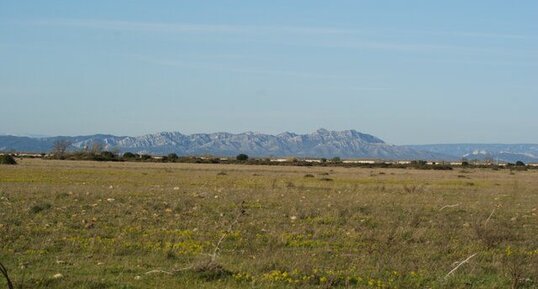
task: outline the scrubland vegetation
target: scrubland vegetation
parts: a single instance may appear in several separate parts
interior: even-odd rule
[[[4,264],[15,287],[32,288],[381,288],[538,288],[538,170],[515,171],[480,168],[455,168],[451,170],[428,170],[385,168],[310,167],[124,162],[65,161],[33,159],[22,159],[17,166],[0,166],[0,262]],[[0,288],[7,288],[6,281],[1,279]]]

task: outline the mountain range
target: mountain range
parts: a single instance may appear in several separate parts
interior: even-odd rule
[[[33,152],[37,153],[50,151],[55,141],[60,140],[68,140],[71,144],[70,150],[80,150],[91,147],[95,143],[101,144],[105,150],[162,155],[170,153],[175,153],[179,155],[199,155],[232,156],[243,153],[256,157],[325,157],[358,158],[404,160],[458,160],[464,157],[469,159],[494,160],[512,162],[519,160],[526,162],[538,162],[538,145],[528,144],[513,145],[491,144],[457,144],[435,145],[413,145],[401,146],[388,144],[373,135],[362,133],[355,130],[331,131],[324,129],[320,129],[310,134],[299,134],[287,132],[276,135],[248,132],[236,134],[223,132],[215,133],[204,133],[187,135],[177,132],[163,132],[135,137],[98,134],[94,135],[67,137],[60,136],[54,137],[31,137],[0,135],[0,151]]]
[[[434,144],[430,145],[411,145],[406,147],[418,150],[422,150],[440,154],[456,156],[460,159],[487,161],[509,162],[514,163],[518,161],[521,161],[525,163],[538,163],[538,144]]]

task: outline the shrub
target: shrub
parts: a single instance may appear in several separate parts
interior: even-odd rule
[[[108,151],[104,151],[99,154],[95,155],[93,155],[93,160],[100,161],[115,161],[117,160],[117,156],[115,153]]]
[[[179,158],[179,156],[175,153],[171,153],[167,155],[167,157],[168,161],[172,162],[176,162]]]
[[[414,167],[419,166],[426,166],[427,164],[427,162],[423,160],[413,160],[415,161],[411,161],[411,165],[416,166]]]
[[[249,159],[248,155],[244,154],[241,154],[237,155],[236,159],[239,161],[247,161]]]
[[[6,154],[2,155],[0,155],[0,164],[14,165],[17,164],[17,163],[14,157],[10,155]]]
[[[134,154],[130,152],[126,152],[123,154],[123,158],[128,159],[132,159],[137,158],[137,155]]]
[[[116,158],[116,154],[112,152],[108,151],[104,151],[100,154],[102,155],[104,159],[108,160],[112,160]]]
[[[453,170],[452,166],[448,165],[436,165],[431,168],[434,170]]]
[[[140,158],[143,160],[151,160],[152,158],[152,156],[147,154],[144,154],[140,155]]]
[[[198,277],[206,281],[209,281],[223,279],[230,277],[234,274],[233,273],[214,261],[210,261],[206,262],[203,262],[194,266],[191,270]]]
[[[43,211],[50,209],[53,206],[49,203],[40,203],[35,205],[30,208],[30,212],[36,214]]]

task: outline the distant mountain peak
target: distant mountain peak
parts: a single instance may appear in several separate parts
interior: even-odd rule
[[[330,131],[324,128],[320,128],[316,130],[316,133],[321,134],[329,134],[330,132]]]

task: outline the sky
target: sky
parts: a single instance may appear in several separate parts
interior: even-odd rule
[[[538,1],[457,0],[453,1],[316,1],[312,0],[238,1],[129,1],[125,0],[63,1],[19,1],[1,0],[0,5],[0,133],[19,135],[82,135],[98,133],[135,136],[164,131],[190,133],[226,131],[235,133],[249,131],[268,133],[292,132],[308,133],[320,128],[335,130],[353,129],[374,135],[394,144],[465,143],[538,143]]]

